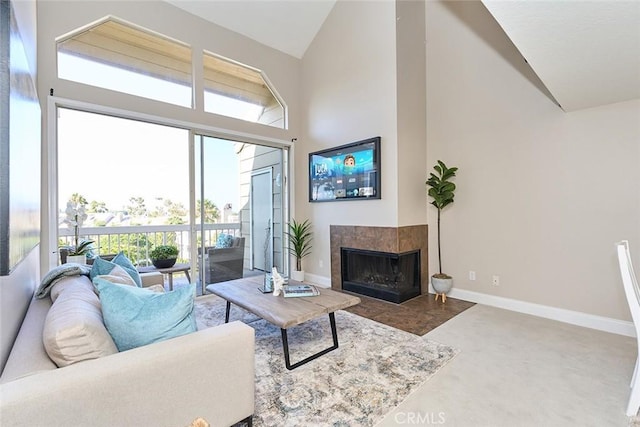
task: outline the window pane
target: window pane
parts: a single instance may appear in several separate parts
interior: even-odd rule
[[[224,59],[212,54],[205,52],[203,60],[204,64],[205,111],[226,116],[264,124],[275,127],[284,128],[284,109],[267,84],[259,71],[243,65]]]
[[[189,132],[183,129],[69,109],[58,108],[58,183],[59,231],[60,245],[74,245],[75,230],[68,223],[65,211],[68,201],[74,201],[84,206],[87,215],[79,230],[79,237],[94,240],[94,254],[112,254],[123,250],[136,265],[145,265],[149,260],[149,251],[159,244],[170,244],[178,247],[180,263],[189,259]]]
[[[192,107],[191,50],[189,46],[113,21],[106,21],[62,41],[58,42],[58,77],[69,80],[187,107]]]

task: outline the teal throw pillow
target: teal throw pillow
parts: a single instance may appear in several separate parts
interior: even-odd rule
[[[140,288],[110,282],[101,278],[96,278],[94,284],[98,291],[105,325],[113,339],[119,351],[123,351],[145,345],[194,332],[197,330],[194,312],[195,284],[186,285],[166,293],[157,293],[144,288]]]
[[[95,257],[90,273],[90,278],[93,280],[96,276],[103,275],[108,275],[112,271],[115,266],[115,264],[109,261],[103,259],[99,257]]]
[[[93,280],[96,276],[103,275],[109,275],[115,266],[117,265],[123,268],[135,282],[138,287],[142,286],[141,278],[137,270],[123,252],[120,252],[111,262],[98,257],[94,261],[90,274],[90,278]]]
[[[141,287],[142,285],[141,279],[139,273],[136,268],[126,255],[121,250],[112,260],[113,263],[122,267],[126,271],[127,271],[134,281],[136,282],[137,286]]]
[[[234,238],[232,235],[221,233],[218,237],[217,241],[216,242],[216,248],[228,248],[232,247],[233,242]]]

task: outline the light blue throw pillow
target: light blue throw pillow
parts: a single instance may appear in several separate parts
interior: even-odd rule
[[[218,237],[216,243],[216,248],[228,248],[232,247],[233,242],[234,238],[232,235],[221,233]]]
[[[95,258],[90,274],[90,278],[93,280],[96,276],[110,274],[114,267],[118,265],[124,269],[132,278],[138,287],[142,286],[140,275],[135,267],[121,250],[110,262],[99,257]]]
[[[194,332],[197,330],[194,312],[195,284],[186,285],[166,293],[157,293],[147,289],[113,283],[101,278],[96,278],[94,284],[98,291],[105,325],[113,339],[119,351],[123,351],[145,345]]]

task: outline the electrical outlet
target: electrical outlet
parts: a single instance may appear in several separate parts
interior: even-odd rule
[[[475,271],[469,271],[469,280],[474,281],[476,280],[476,275]]]
[[[498,275],[494,275],[493,278],[492,282],[493,286],[499,286],[500,284],[500,279]]]
[[[323,260],[320,259],[319,262],[319,267],[322,268],[323,268]]]

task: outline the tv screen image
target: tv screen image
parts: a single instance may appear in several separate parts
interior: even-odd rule
[[[309,200],[313,202],[320,201],[353,200],[362,199],[380,199],[380,137],[373,138],[309,154]]]

